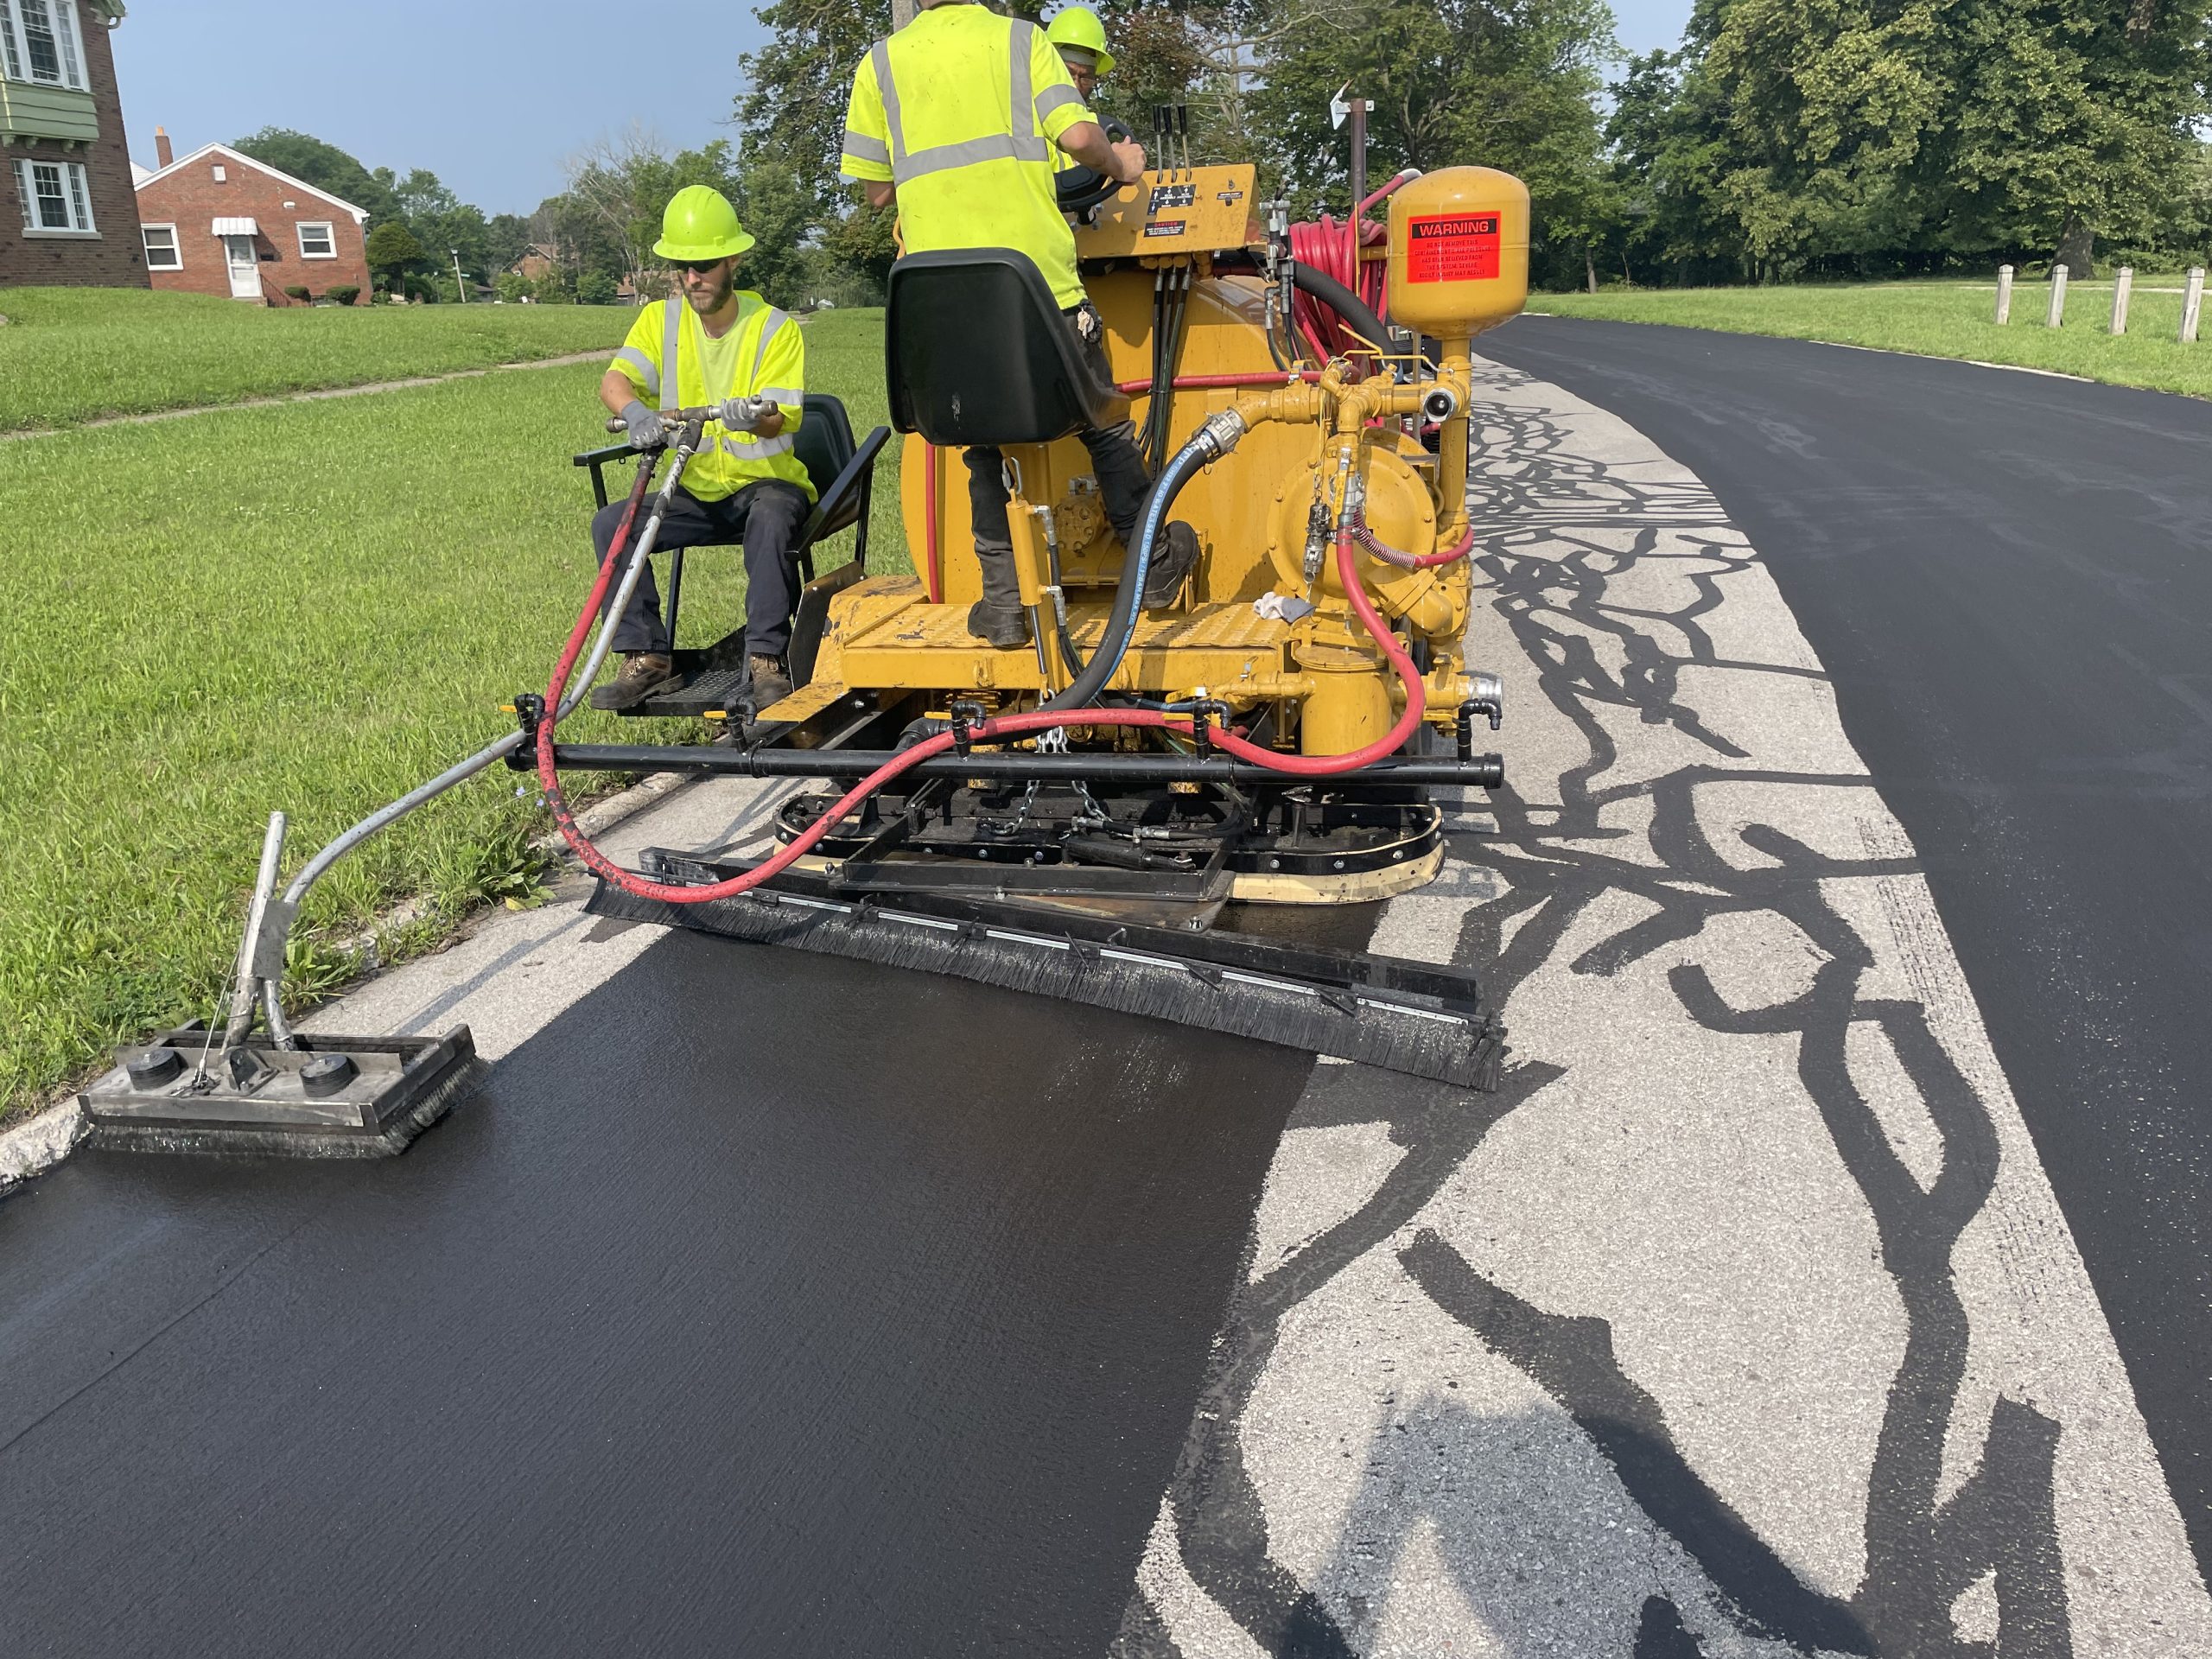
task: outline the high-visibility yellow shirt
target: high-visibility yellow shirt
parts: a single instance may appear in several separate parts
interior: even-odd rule
[[[794,450],[803,413],[804,352],[801,327],[753,291],[740,290],[738,319],[719,340],[709,338],[693,308],[678,297],[646,305],[610,365],[662,410],[700,406],[733,397],[766,396],[782,410],[785,424],[778,436],[767,440],[711,422],[705,426],[700,448],[686,467],[682,486],[699,500],[721,499],[759,479],[779,479],[797,485],[812,499],[816,489]]]
[[[855,70],[840,167],[846,179],[893,182],[906,252],[1002,246],[1026,254],[1036,265],[1064,310],[1084,302],[1071,229],[1056,206],[1052,156],[1058,137],[1090,117],[1045,32],[1026,21],[1002,17],[969,1],[938,4],[872,48]]]

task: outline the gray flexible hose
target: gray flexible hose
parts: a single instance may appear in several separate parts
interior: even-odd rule
[[[295,877],[283,893],[282,918],[285,929],[308,892],[340,859],[393,823],[516,751],[524,741],[520,730],[511,733],[361,820],[321,849]],[[552,719],[564,719],[588,691],[609,652],[613,633],[623,620],[657,539],[671,494],[694,449],[681,441],[671,450],[673,464],[655,497],[650,518],[633,542],[613,601],[603,617],[591,652]],[[281,987],[276,981],[263,980],[263,1011],[272,1039],[281,1048],[296,1048],[298,1042],[282,1014]]]

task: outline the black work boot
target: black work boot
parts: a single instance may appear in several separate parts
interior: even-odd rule
[[[972,605],[967,615],[967,632],[996,648],[1018,648],[1029,644],[1030,635],[1026,612],[1018,605],[1000,605],[983,599]]]
[[[594,690],[588,702],[594,709],[617,712],[632,708],[674,676],[671,657],[658,652],[626,652],[622,666],[615,680]]]
[[[750,677],[749,696],[757,714],[791,695],[793,688],[781,660],[772,656],[753,654],[747,658]]]
[[[1148,611],[1164,608],[1173,604],[1196,566],[1200,550],[1195,530],[1185,521],[1172,521],[1164,526],[1147,571],[1142,607]]]

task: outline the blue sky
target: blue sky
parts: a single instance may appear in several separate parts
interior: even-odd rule
[[[230,141],[267,125],[298,128],[350,150],[369,166],[426,167],[488,213],[525,212],[561,187],[563,159],[595,139],[639,120],[675,146],[691,147],[722,132],[738,84],[736,60],[761,35],[749,6],[727,5],[719,28],[699,23],[713,8],[611,10],[603,0],[484,0],[461,6],[422,0],[382,0],[346,8],[340,22],[321,6],[292,0],[136,0],[112,36],[132,156],[152,166],[155,125],[166,125],[181,154],[210,140]],[[1614,0],[1624,47],[1638,52],[1675,42],[1690,0]],[[681,19],[686,33],[671,41],[670,17]]]

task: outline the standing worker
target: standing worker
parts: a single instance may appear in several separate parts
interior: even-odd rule
[[[755,244],[725,196],[707,186],[680,189],[668,204],[654,253],[673,267],[681,295],[645,307],[600,384],[601,401],[623,422],[633,448],[649,449],[670,435],[660,411],[741,399],[734,423],[709,422],[671,499],[656,547],[664,550],[741,541],[747,578],[746,640],[753,707],[762,709],[791,692],[784,662],[797,596],[789,548],[815,497],[815,487],[794,452],[804,385],[803,332],[785,312],[734,285],[740,256]],[[592,693],[592,707],[615,710],[631,708],[672,676],[671,645],[649,563],[611,643],[624,658],[616,679]],[[599,511],[592,523],[594,544],[603,564],[626,505],[617,501]]]
[[[875,44],[856,68],[847,118],[841,172],[864,185],[872,206],[896,204],[906,253],[1002,247],[1027,256],[1044,277],[1098,378],[1110,383],[1101,318],[1080,284],[1071,230],[1057,207],[1052,156],[1054,146],[1121,184],[1140,181],[1146,161],[1140,145],[1112,143],[1088,112],[1053,44],[1032,22],[1001,16],[972,0],[924,0],[925,10],[906,27]],[[1019,647],[1030,639],[1013,557],[1002,457],[995,447],[968,449],[970,509],[985,597],[969,610],[968,632],[999,648]],[[1128,420],[1078,434],[1090,456],[1109,521],[1126,548],[1133,549],[1150,482]],[[1141,596],[1147,609],[1172,604],[1197,560],[1196,532],[1180,521],[1170,524]]]

